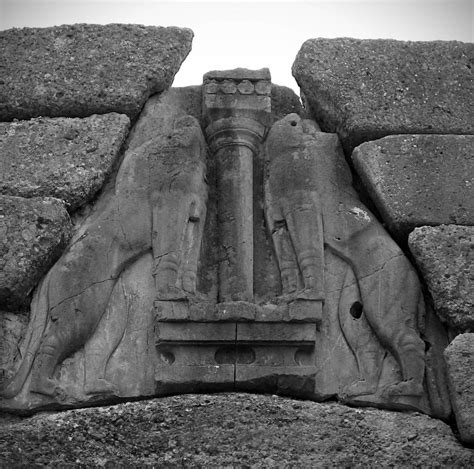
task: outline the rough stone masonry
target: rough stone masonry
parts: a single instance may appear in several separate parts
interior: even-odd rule
[[[474,347],[469,307],[474,301],[472,261],[473,180],[472,73],[473,45],[453,42],[412,43],[388,40],[314,39],[304,43],[293,66],[304,108],[292,91],[272,84],[269,69],[210,71],[199,86],[170,88],[174,76],[191,48],[191,30],[130,25],[74,25],[50,28],[1,31],[0,94],[0,265],[1,409],[18,412],[109,403],[121,399],[187,392],[240,390],[297,396],[319,401],[335,398],[351,405],[420,412],[447,420],[454,411],[462,442],[473,444],[473,389],[468,384]]]

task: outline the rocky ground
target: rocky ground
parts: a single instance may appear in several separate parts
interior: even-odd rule
[[[335,403],[317,403],[274,396],[227,393],[229,394],[175,396],[104,407],[45,413],[26,418],[3,415],[0,419],[0,467],[124,467],[137,466],[160,467],[327,467],[474,467],[474,450],[461,446],[453,435],[450,427],[442,422],[417,413],[392,412],[374,409],[354,409]]]

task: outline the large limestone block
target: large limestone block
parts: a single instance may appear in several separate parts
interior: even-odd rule
[[[474,233],[474,227],[450,225],[434,227],[423,227],[415,229],[409,236],[409,246],[424,277],[434,301],[435,307],[438,314],[450,327],[462,331],[474,331],[474,271],[473,267]]]
[[[0,273],[0,303],[3,310],[14,310],[25,306],[29,300],[29,295],[42,276],[59,256],[64,248],[69,238],[71,230],[71,225],[68,214],[62,201],[52,198],[27,198],[4,196],[0,196]]]
[[[473,161],[474,135],[396,135],[365,143],[356,148],[352,155],[354,166],[392,234],[404,238],[417,226],[447,224],[474,225],[474,184]]]
[[[74,209],[90,200],[101,187],[106,177],[110,172],[119,154],[129,128],[129,118],[124,114],[111,113],[103,115],[95,115],[85,118],[35,118],[28,121],[18,121],[10,123],[0,123],[0,194],[27,197],[40,197],[49,196],[63,199],[70,210]]]
[[[0,33],[0,120],[25,119],[38,116],[55,116],[81,117],[97,113],[119,112],[135,117],[148,97],[169,87],[182,62],[190,51],[193,34],[191,30],[172,27],[166,28],[150,26],[117,24],[101,25],[76,24],[45,28],[11,29]]]
[[[42,413],[29,418],[3,416],[0,427],[0,466],[5,468],[46,466],[67,467],[74,465],[78,467],[240,467],[269,468],[468,468],[474,466],[474,451],[461,445],[445,422],[418,413],[394,412],[372,408],[356,409],[332,402],[318,403],[277,396],[236,393],[214,393],[210,394],[190,394],[124,403],[118,405]]]
[[[356,146],[365,141],[377,139],[389,134],[412,133],[474,134],[472,95],[474,91],[474,83],[470,62],[474,54],[474,44],[457,42],[405,42],[390,40],[364,40],[341,38],[337,39],[310,39],[304,43],[293,65],[293,74],[306,98],[313,115],[324,131],[338,133],[348,154]]]
[[[460,435],[462,441],[469,444],[474,445],[474,377],[473,373],[474,365],[474,332],[457,336],[454,340],[447,348],[444,353],[447,363],[449,388],[457,424]]]

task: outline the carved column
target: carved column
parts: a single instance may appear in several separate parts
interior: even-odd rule
[[[217,174],[218,221],[220,253],[219,278],[219,302],[240,301],[253,301],[253,161],[266,134],[270,119],[271,103],[270,93],[271,89],[270,74],[267,68],[255,71],[243,69],[238,70],[209,72],[204,76],[203,95],[203,113],[206,137],[213,156],[216,160]]]

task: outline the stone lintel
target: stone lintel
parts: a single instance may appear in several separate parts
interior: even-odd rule
[[[175,345],[186,344],[206,345],[243,344],[261,345],[268,344],[282,344],[313,345],[316,339],[316,327],[303,323],[270,323],[248,322],[239,323],[231,322],[204,323],[192,322],[159,322],[158,327],[158,333],[157,344],[171,343]]]
[[[237,68],[232,70],[214,71],[210,71],[206,73],[203,77],[203,82],[205,83],[211,80],[218,80],[231,79],[236,81],[240,81],[245,79],[253,81],[266,80],[271,81],[271,76],[270,72],[268,68],[264,68],[256,70],[252,70],[244,68]]]
[[[247,322],[270,323],[293,323],[320,324],[322,317],[323,302],[315,300],[296,300],[289,303],[273,304],[272,303],[260,305],[244,301],[225,302],[214,305],[210,303],[193,303],[186,301],[155,301],[155,312],[157,321],[164,323],[169,322],[191,322],[206,323],[231,322],[238,323]]]

